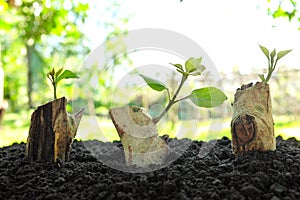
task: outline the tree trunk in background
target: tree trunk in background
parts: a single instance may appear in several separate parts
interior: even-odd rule
[[[7,110],[8,104],[4,99],[4,71],[1,66],[1,60],[0,63],[0,126],[2,121],[6,108]]]
[[[31,124],[27,141],[26,154],[26,158],[31,161],[58,162],[63,163],[68,160],[71,147],[74,138],[83,112],[83,109],[73,116],[69,115],[66,111],[67,100],[63,97],[38,107],[38,109],[33,112],[31,119]]]
[[[253,87],[252,83],[244,85],[236,91],[234,99],[233,108],[233,118],[231,123],[232,145],[233,150],[235,155],[239,155],[245,152],[254,150],[263,151],[275,150],[276,146],[274,131],[274,126],[272,114],[272,109],[270,92],[268,83],[257,82]]]
[[[26,44],[27,61],[27,90],[28,102],[29,108],[35,108],[33,107],[32,96],[32,90],[33,92],[32,83],[33,85],[32,80],[32,55],[34,48],[34,46],[30,46]]]

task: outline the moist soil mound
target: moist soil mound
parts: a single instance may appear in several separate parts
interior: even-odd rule
[[[281,199],[300,199],[300,142],[293,138],[287,140],[277,137],[277,150],[272,152],[251,152],[236,158],[232,153],[230,140],[224,137],[220,140],[214,141],[214,145],[207,155],[202,156],[198,153],[208,143],[196,141],[192,141],[188,149],[184,152],[179,148],[174,148],[172,154],[178,154],[179,158],[167,166],[155,171],[143,173],[130,173],[113,169],[102,163],[91,154],[85,147],[86,142],[74,141],[70,161],[65,163],[63,167],[49,163],[28,162],[25,158],[25,143],[15,144],[0,149],[0,199],[104,199],[207,199],[270,199],[274,200]],[[107,151],[107,143],[92,141],[102,148]],[[119,157],[119,162],[124,162],[123,154]],[[109,143],[121,147],[120,142]],[[171,139],[173,143],[181,140]]]

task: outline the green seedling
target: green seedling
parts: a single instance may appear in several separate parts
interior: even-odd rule
[[[260,48],[266,57],[267,57],[268,61],[268,70],[266,78],[263,74],[259,74],[259,76],[262,82],[267,83],[270,79],[274,71],[278,61],[280,59],[286,55],[293,50],[289,50],[279,51],[276,55],[276,49],[275,49],[270,53],[268,49],[266,47],[259,45]]]
[[[54,99],[57,99],[57,85],[61,80],[66,79],[75,78],[79,78],[79,76],[75,73],[69,70],[65,70],[62,68],[56,71],[55,70],[53,67],[47,74],[47,77],[51,82],[53,86],[54,92]]]
[[[212,108],[221,105],[227,98],[225,94],[220,90],[214,87],[206,87],[198,89],[193,90],[190,95],[179,99],[177,97],[182,87],[190,75],[191,76],[200,76],[206,68],[205,66],[201,64],[202,58],[192,58],[194,57],[188,59],[185,63],[184,67],[180,64],[175,64],[169,63],[177,69],[175,70],[182,75],[181,80],[177,89],[172,97],[168,87],[163,83],[157,80],[151,78],[144,75],[139,75],[144,79],[148,86],[154,90],[159,91],[166,91],[168,95],[168,103],[165,109],[158,116],[153,119],[153,122],[156,123],[163,117],[174,104],[186,99],[190,99],[193,103],[199,107]]]

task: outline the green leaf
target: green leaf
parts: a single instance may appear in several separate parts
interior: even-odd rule
[[[183,70],[183,68],[181,64],[175,64],[169,63],[172,65],[181,70]]]
[[[185,68],[186,72],[190,72],[189,73],[194,71],[201,66],[202,57],[198,58],[194,58],[192,57],[188,59],[185,63]]]
[[[48,72],[49,75],[54,76],[55,72],[54,67]]]
[[[62,73],[63,69],[63,67],[59,69],[55,74],[56,78],[57,77]]]
[[[204,87],[206,88],[197,89],[192,91],[192,92],[188,97],[194,104],[200,107],[210,108],[218,106],[222,104],[227,98],[225,94],[220,90],[214,87]]]
[[[162,91],[168,88],[161,82],[157,80],[151,78],[147,76],[140,74],[140,75],[145,81],[148,85],[148,86],[154,90],[158,91]]]
[[[265,78],[263,74],[259,74],[259,79],[260,77],[261,81],[265,82]]]
[[[270,55],[271,59],[271,66],[274,67],[276,66],[273,66],[274,62],[274,58],[276,54],[276,49],[274,49],[271,53]]]
[[[271,53],[270,55],[272,57],[270,58],[274,58],[276,54],[276,49],[274,49]]]
[[[78,78],[79,78],[79,76],[73,72],[69,70],[65,70],[61,75],[57,77],[56,82],[56,84],[63,79]]]
[[[266,47],[259,45],[260,48],[267,58],[269,59],[269,51]]]
[[[191,73],[189,73],[189,75],[196,76],[198,76],[202,74],[202,72],[207,68],[203,65],[199,65],[201,66],[198,66],[196,70]]]
[[[277,61],[283,57],[284,56],[291,52],[293,50],[284,50],[286,51],[282,51],[278,52],[277,57]]]
[[[186,72],[185,72],[182,70],[176,69],[176,71],[177,71],[183,75],[188,76],[190,74]]]

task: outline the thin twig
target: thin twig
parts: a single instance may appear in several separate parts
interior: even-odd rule
[[[178,94],[182,87],[184,83],[187,79],[188,75],[183,75],[179,86],[176,91],[173,97],[169,102],[165,109],[156,117],[153,120],[153,121],[155,124],[159,122],[162,117],[166,114],[171,107],[171,106],[177,102],[176,99]]]

